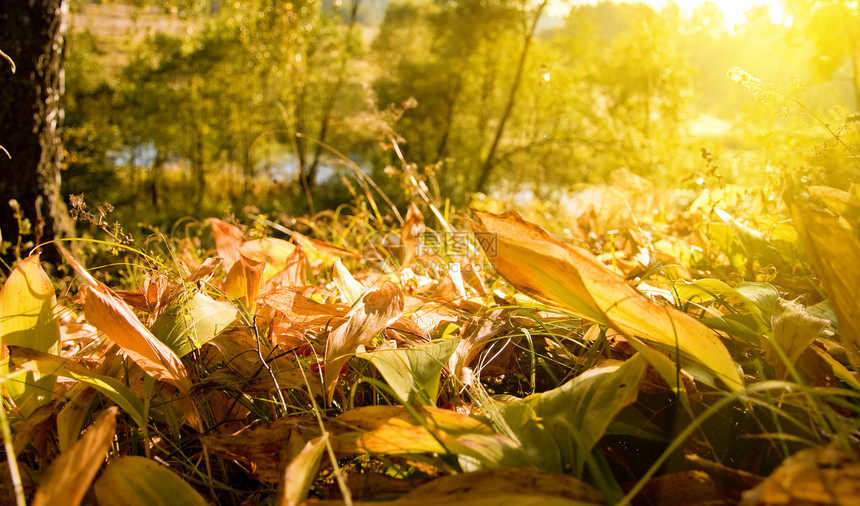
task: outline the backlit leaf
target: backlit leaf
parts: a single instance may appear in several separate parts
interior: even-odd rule
[[[206,343],[234,324],[237,319],[237,309],[227,301],[217,301],[202,292],[196,292],[189,297],[179,297],[161,314],[152,327],[152,333],[180,357],[182,357]]]
[[[113,377],[97,374],[86,367],[71,360],[25,348],[10,347],[11,362],[17,367],[35,372],[73,379],[89,386],[100,392],[121,407],[125,412],[129,414],[138,426],[143,427],[145,422],[141,400],[122,382]]]
[[[89,322],[114,342],[146,372],[156,378],[171,382],[182,390],[187,390],[190,385],[184,366],[174,352],[151,333],[140,321],[126,303],[118,299],[108,288],[103,286],[95,287],[86,286],[82,288],[84,313]]]
[[[41,266],[38,253],[21,261],[10,274],[0,290],[0,356],[3,360],[0,372],[5,378],[8,374],[8,365],[5,359],[6,347],[12,345],[26,347],[45,352],[58,353],[60,337],[59,322],[56,312],[57,303],[53,285]],[[51,399],[54,381],[51,377],[40,378],[27,373],[26,378],[9,378],[6,384],[7,390],[12,398],[26,414]]]
[[[388,385],[402,403],[415,402],[427,405],[435,405],[441,372],[449,358],[453,354],[459,343],[459,339],[439,339],[415,347],[399,349],[383,349],[359,355],[360,357],[369,359],[382,375]]]
[[[515,213],[498,215],[475,211],[479,222],[475,227],[479,233],[494,234],[495,241],[482,241],[482,246],[499,273],[517,288],[532,297],[564,308],[583,317],[614,328],[619,331],[677,349],[709,368],[732,390],[739,390],[744,385],[735,364],[725,347],[714,332],[688,315],[671,307],[662,306],[638,292],[621,277],[607,269],[585,251],[560,242],[540,227],[525,221]]]
[[[243,237],[243,233],[238,228],[219,219],[210,217],[209,221],[212,228],[212,232],[215,243],[218,256],[223,259],[223,269],[228,272],[239,258],[240,254],[239,250]]]
[[[830,296],[830,302],[838,318],[839,332],[849,358],[855,367],[860,366],[860,314],[857,310],[857,302],[860,298],[860,265],[855,260],[860,257],[860,239],[857,235],[857,231],[848,227],[836,217],[817,209],[808,203],[797,201],[790,192],[786,194],[786,200],[796,227],[825,292]]]

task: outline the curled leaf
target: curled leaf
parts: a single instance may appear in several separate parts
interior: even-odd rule
[[[332,400],[336,382],[340,374],[340,369],[359,346],[368,344],[373,337],[399,318],[403,311],[404,305],[403,295],[398,286],[390,282],[385,283],[367,292],[346,315],[347,321],[330,333],[326,344],[324,384],[328,402]]]

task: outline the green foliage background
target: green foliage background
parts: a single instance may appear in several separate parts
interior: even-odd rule
[[[838,2],[822,7],[804,0],[786,1],[791,26],[772,21],[768,7],[752,7],[741,24],[730,30],[716,4],[705,3],[690,14],[671,2],[658,11],[645,4],[604,2],[572,6],[567,17],[550,17],[545,5],[517,0],[353,1],[272,3],[256,0],[247,2],[193,2],[75,5],[67,62],[64,192],[115,204],[116,217],[133,229],[137,222],[163,228],[180,218],[251,210],[295,216],[352,202],[359,169],[404,203],[421,181],[434,203],[470,204],[479,189],[495,197],[564,202],[583,183],[599,183],[630,172],[660,186],[696,188],[696,182],[759,184],[791,174],[808,182],[844,187],[856,178],[858,75],[857,3]],[[725,75],[729,68],[740,67],[761,82],[734,83]],[[103,29],[105,17],[119,13],[124,29]],[[534,35],[529,26],[539,16]]]

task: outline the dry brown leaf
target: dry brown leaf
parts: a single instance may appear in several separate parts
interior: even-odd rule
[[[55,425],[58,407],[56,402],[40,406],[30,415],[25,419],[14,423],[12,427],[14,436],[13,446],[18,457],[30,444],[37,450],[36,453],[43,462],[50,462],[54,452],[49,452],[48,447],[49,437]]]
[[[70,451],[61,455],[51,465],[42,477],[41,484],[37,491],[32,504],[36,506],[60,504],[74,506],[80,503],[104,460],[115,434],[118,407],[110,407],[101,414],[94,423],[92,428],[74,445]]]
[[[391,406],[378,405],[356,408],[345,412],[336,418],[330,425],[330,430],[337,434],[332,441],[332,446],[339,455],[349,455],[357,453],[376,453],[393,455],[419,453],[447,453],[450,448],[458,448],[456,437],[462,435],[494,435],[495,431],[486,423],[481,420],[450,410],[427,406],[422,407],[420,412],[421,422],[417,421],[411,412],[401,405]]]
[[[331,403],[335,387],[341,368],[360,345],[367,345],[372,338],[394,322],[401,316],[404,306],[403,295],[398,286],[391,282],[387,282],[369,291],[353,306],[346,316],[347,321],[329,334],[326,345],[324,383],[327,401]]]
[[[658,504],[662,506],[684,506],[714,504],[722,504],[722,498],[718,492],[716,482],[706,473],[699,470],[687,470],[664,475],[651,479],[637,496],[637,500],[645,504]]]
[[[112,294],[108,288],[103,286],[95,287],[84,286],[82,290],[84,313],[89,322],[114,342],[146,372],[156,378],[172,383],[182,391],[188,391],[190,383],[184,366],[174,352],[156,338],[152,334],[137,318],[129,306]]]
[[[284,418],[271,423],[254,427],[248,427],[232,435],[204,435],[200,437],[201,441],[209,450],[243,462],[250,469],[252,476],[261,481],[277,484],[283,477],[283,452],[294,446],[303,446],[306,441],[321,436],[317,420],[312,416]]]
[[[435,334],[444,325],[458,322],[460,318],[458,313],[450,309],[448,305],[442,300],[438,301],[414,296],[404,296],[404,311],[420,330],[421,334],[425,336],[430,336]]]
[[[194,283],[200,280],[205,280],[222,264],[223,260],[222,257],[215,257],[207,258],[203,263],[198,266],[193,273],[186,277],[185,282],[188,283]]]
[[[264,293],[280,287],[303,287],[308,285],[306,269],[307,262],[304,250],[301,246],[296,246],[292,253],[286,260],[283,268],[270,277],[268,276],[262,291]]]
[[[212,374],[198,386],[204,388],[211,385],[218,385],[250,394],[259,393],[270,393],[275,391],[275,384],[259,359],[256,339],[247,327],[235,327],[208,341],[220,351],[227,367],[233,374],[223,370]],[[280,389],[296,389],[316,395],[322,393],[319,380],[315,374],[301,370],[302,364],[295,359],[295,355],[279,347],[272,349],[263,348],[263,353]]]
[[[219,219],[215,218],[208,218],[212,228],[213,239],[215,241],[217,254],[223,259],[223,269],[228,272],[239,258],[240,254],[239,249],[243,239],[243,233],[238,228]]]
[[[733,391],[744,387],[735,363],[716,334],[698,321],[676,309],[658,304],[634,289],[620,276],[606,269],[587,252],[559,241],[537,225],[525,221],[514,212],[503,215],[474,211],[479,222],[473,225],[487,255],[499,273],[518,289],[527,295],[550,304],[560,306],[583,317],[644,339],[677,349],[708,367]]]
[[[338,257],[345,257],[359,259],[363,257],[359,254],[316,239],[311,238],[297,232],[293,232],[292,238],[305,248],[318,254],[322,254],[327,256],[333,260]]]
[[[484,348],[494,340],[513,329],[507,322],[511,311],[507,309],[495,309],[480,320],[471,322],[462,330],[463,337],[453,355],[449,358],[448,367],[453,375],[468,385],[471,385],[473,379],[471,375],[463,375],[463,368],[471,364]]]
[[[433,497],[443,503],[448,499],[463,499],[468,496],[508,494],[512,495],[533,493],[545,496],[566,498],[571,500],[595,503],[603,503],[603,497],[596,489],[578,479],[566,475],[528,468],[498,468],[445,476],[429,482],[414,489],[401,498],[405,500]]]

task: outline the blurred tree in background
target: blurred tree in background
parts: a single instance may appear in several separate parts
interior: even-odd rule
[[[506,188],[547,199],[585,182],[602,182],[621,169],[661,184],[693,184],[695,173],[714,167],[701,156],[703,146],[722,162],[720,176],[740,183],[755,183],[757,174],[799,170],[810,177],[837,179],[856,170],[856,160],[841,147],[856,145],[855,125],[849,121],[857,99],[857,2],[820,3],[790,0],[785,5],[794,22],[790,27],[773,20],[769,7],[751,7],[745,21],[732,28],[715,4],[707,2],[687,13],[670,1],[660,11],[641,3],[602,2],[573,6],[562,18],[551,3],[517,0],[468,1],[454,0],[365,0],[216,2],[184,0],[154,4],[141,0],[125,16],[131,27],[123,36],[92,25],[92,34],[79,26],[70,42],[64,191],[109,200],[133,219],[163,225],[189,214],[198,216],[251,207],[260,211],[298,214],[333,207],[352,199],[342,181],[367,172],[396,199],[407,199],[419,180],[435,200],[466,204],[475,190],[491,193]],[[731,82],[725,72],[739,66],[761,81],[754,89]],[[122,6],[78,3],[84,14]],[[837,139],[820,125],[841,123]],[[762,171],[749,170],[750,163],[762,164]]]

